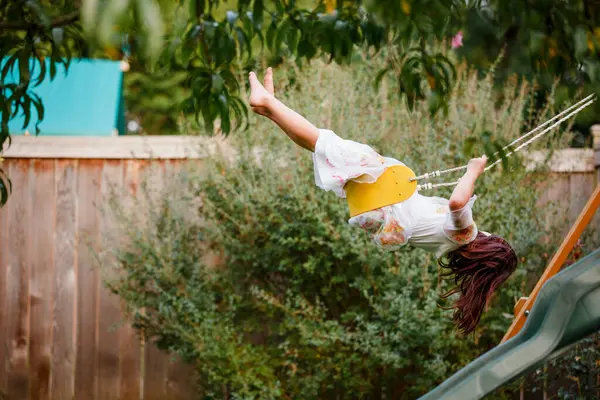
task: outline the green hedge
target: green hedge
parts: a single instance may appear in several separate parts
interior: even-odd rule
[[[486,172],[476,188],[475,218],[480,229],[504,235],[515,247],[522,261],[517,272],[498,294],[474,335],[462,338],[456,332],[439,296],[451,283],[440,280],[437,261],[422,250],[407,247],[394,253],[380,251],[361,230],[347,226],[348,212],[344,201],[315,187],[310,154],[299,149],[267,121],[255,118],[248,133],[235,139],[236,161],[218,158],[208,161],[201,171],[188,170],[169,183],[162,196],[132,210],[117,200],[110,205],[118,216],[125,238],[114,251],[120,278],[108,283],[130,308],[137,328],[161,347],[184,357],[196,366],[202,392],[198,398],[267,399],[413,399],[426,392],[469,361],[497,344],[508,326],[514,301],[525,293],[531,273],[538,276],[546,261],[543,256],[557,240],[546,228],[550,210],[535,206],[547,175],[526,173],[518,158],[503,171]],[[351,69],[316,64],[303,70],[276,71],[278,96],[321,127],[331,128],[341,136],[371,144],[383,154],[399,158],[419,172],[463,164],[471,157],[463,151],[468,140],[488,131],[494,140],[510,141],[546,115],[529,115],[531,89],[510,81],[500,95],[492,90],[491,79],[462,70],[447,115],[429,119],[425,103],[410,114],[394,95],[394,81],[384,81],[380,90],[370,86],[369,64],[359,64]],[[475,155],[483,151],[483,141],[471,145]],[[449,196],[448,190],[430,194]]]

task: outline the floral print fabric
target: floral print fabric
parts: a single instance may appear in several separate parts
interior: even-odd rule
[[[396,214],[393,206],[389,206],[367,212],[356,216],[350,219],[349,224],[358,226],[369,233],[376,244],[387,250],[394,250],[399,248],[406,244],[408,240],[408,231]]]
[[[375,182],[387,167],[394,165],[405,165],[397,160],[381,156],[369,146],[349,140],[342,139],[333,132],[329,130],[320,129],[318,138],[313,155],[315,182],[317,186],[325,190],[335,192],[339,197],[346,198],[343,188],[347,181],[353,180],[358,182],[369,183]]]

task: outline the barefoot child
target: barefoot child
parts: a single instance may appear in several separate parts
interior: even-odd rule
[[[514,251],[506,241],[498,236],[479,231],[472,217],[472,206],[477,197],[472,194],[476,180],[483,173],[487,160],[486,156],[470,160],[467,170],[456,186],[449,200],[437,197],[427,197],[416,192],[405,201],[355,215],[348,221],[352,225],[359,226],[370,234],[375,243],[387,250],[395,250],[407,244],[424,249],[435,254],[441,266],[450,270],[443,275],[453,277],[457,287],[442,296],[446,297],[459,292],[461,297],[452,305],[455,310],[453,318],[459,330],[465,334],[472,332],[479,322],[482,314],[493,293],[515,270],[518,260]],[[270,67],[266,73],[263,86],[252,71],[249,76],[251,88],[250,105],[253,111],[270,119],[278,125],[292,141],[313,153],[315,181],[320,188],[336,193],[340,197],[346,197],[344,187],[348,181],[374,183],[389,167],[403,164],[396,159],[380,156],[369,146],[341,138],[331,131],[317,128],[300,115],[286,106],[274,96],[273,73]]]

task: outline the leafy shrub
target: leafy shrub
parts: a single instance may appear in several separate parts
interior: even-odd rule
[[[151,73],[131,72],[124,76],[124,94],[128,107],[129,116],[142,121],[143,134],[174,134],[178,133],[181,117],[181,105],[189,95],[189,91],[184,88],[182,84],[187,77],[184,73]]]
[[[514,301],[524,293],[530,271],[538,274],[545,264],[546,210],[536,205],[547,174],[529,174],[516,162],[483,176],[476,190],[479,196],[474,209],[480,229],[498,233],[513,243],[523,262],[514,277],[502,288],[474,336],[458,337],[439,296],[451,283],[439,279],[437,261],[428,253],[408,247],[393,253],[380,251],[361,230],[347,226],[348,212],[343,201],[314,187],[311,155],[298,148],[266,120],[254,119],[248,134],[235,138],[236,160],[221,158],[208,160],[201,170],[187,169],[171,182],[161,197],[147,196],[146,207],[131,209],[124,203],[112,202],[112,211],[117,214],[123,232],[112,263],[120,275],[107,283],[129,305],[136,327],[163,348],[179,354],[196,366],[204,398],[265,399],[389,398],[410,400],[428,391],[466,363],[497,344],[509,324]],[[409,113],[393,93],[395,82],[383,80],[381,90],[374,90],[367,75],[373,60],[350,69],[318,64],[301,71],[291,70],[276,79],[281,98],[319,126],[333,129],[343,137],[369,143],[382,153],[400,158],[419,173],[465,163],[473,154],[465,154],[463,143],[488,131],[495,140],[510,141],[545,116],[528,114],[531,88],[511,80],[500,97],[494,94],[490,78],[480,78],[463,68],[446,116],[429,119],[426,103]],[[475,142],[473,151],[483,151],[484,142]],[[430,194],[449,196],[448,189]]]

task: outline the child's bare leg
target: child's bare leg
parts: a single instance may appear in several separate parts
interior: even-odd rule
[[[277,124],[296,144],[310,151],[314,151],[316,143],[319,133],[318,129],[303,117],[286,106],[274,96],[272,69],[268,67],[264,82],[264,87],[258,80],[255,73],[251,72],[249,76],[251,88],[250,105],[254,112],[267,117]]]

